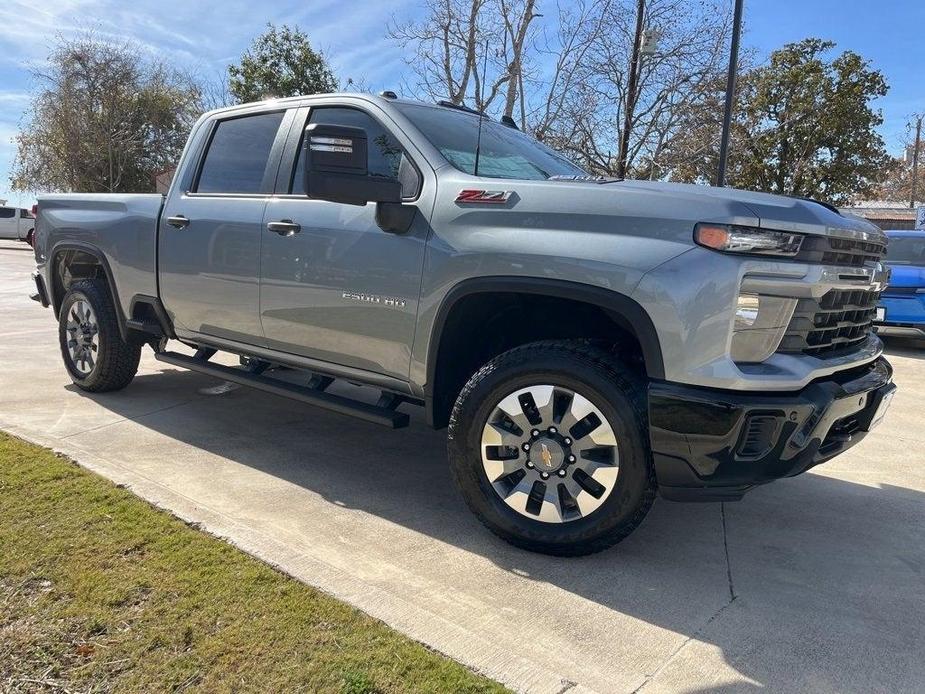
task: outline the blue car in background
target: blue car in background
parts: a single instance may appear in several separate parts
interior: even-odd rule
[[[883,292],[876,312],[875,325],[877,332],[882,335],[898,335],[925,338],[925,231],[886,231],[889,241],[885,262],[890,266],[891,272],[888,286]]]

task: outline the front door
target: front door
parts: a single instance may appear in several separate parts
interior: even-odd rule
[[[282,168],[289,191],[270,200],[265,211],[261,264],[260,313],[269,348],[407,380],[414,332],[428,224],[419,211],[409,232],[399,235],[382,232],[375,222],[376,205],[355,206],[305,198],[300,136],[304,131],[307,108],[297,114]],[[407,183],[405,197],[417,198],[422,178],[399,142],[379,120],[360,108],[318,107],[311,110],[309,122],[361,127],[367,131],[370,174],[398,178],[400,167]],[[266,225],[281,223],[295,225],[271,231]]]
[[[248,344],[264,345],[264,340],[259,318],[259,268],[264,212],[274,184],[280,155],[290,120],[284,111],[254,113],[221,120],[213,124],[198,171],[188,191],[172,192],[162,212],[159,234],[160,295],[180,337],[206,335]]]

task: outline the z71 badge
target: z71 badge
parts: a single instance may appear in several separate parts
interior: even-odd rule
[[[465,189],[460,191],[455,200],[456,204],[476,204],[480,203],[491,204],[506,204],[510,198],[513,191],[501,190],[494,191],[482,190]]]

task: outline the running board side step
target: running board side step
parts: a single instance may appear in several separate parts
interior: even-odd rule
[[[409,415],[388,406],[370,404],[342,396],[325,392],[323,388],[298,385],[250,371],[209,362],[206,358],[189,356],[173,352],[155,352],[155,358],[160,361],[281,396],[392,428],[401,428],[409,425]]]

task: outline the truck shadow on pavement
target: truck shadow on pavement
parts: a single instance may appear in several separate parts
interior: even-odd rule
[[[495,538],[471,515],[454,488],[445,459],[445,433],[428,429],[418,408],[404,406],[412,415],[412,427],[397,432],[245,388],[210,396],[202,393],[219,382],[187,371],[140,374],[125,392],[106,395],[80,394],[162,436],[259,471],[322,496],[333,505],[359,510],[488,560],[523,584],[523,590],[550,584],[590,602],[721,649],[726,663],[752,684],[738,681],[732,690],[766,687],[786,690],[901,691],[925,680],[921,654],[925,627],[925,493],[898,486],[865,486],[812,473],[757,489],[735,504],[676,504],[659,500],[640,529],[614,549],[586,558],[560,559],[520,551]],[[872,436],[838,463],[852,470],[877,465],[878,449]],[[396,546],[393,561],[403,564],[444,561],[443,551],[407,552],[420,538]],[[587,632],[614,641],[616,650],[647,648],[638,634],[601,634],[591,618]],[[711,681],[712,666],[704,664],[701,681],[714,691],[730,680]],[[189,398],[158,410],[165,392]],[[459,579],[447,562],[447,591]],[[659,665],[664,676],[682,654]],[[138,416],[148,397],[148,414]],[[626,660],[640,659],[629,650]],[[478,584],[466,587],[478,595]]]

